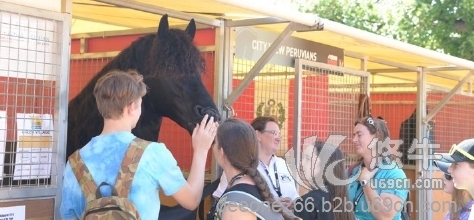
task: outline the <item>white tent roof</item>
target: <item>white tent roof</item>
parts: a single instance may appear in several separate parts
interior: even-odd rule
[[[186,13],[198,22],[202,19],[217,19],[238,20],[271,17],[284,22],[258,25],[257,28],[280,32],[288,25],[289,21],[296,21],[307,24],[324,23],[324,29],[320,31],[294,32],[292,36],[309,40],[345,49],[345,67],[360,69],[361,65],[360,58],[365,58],[369,61],[366,69],[377,74],[375,78],[376,83],[391,83],[398,82],[403,83],[416,82],[416,67],[439,67],[430,71],[434,73],[427,76],[430,84],[452,88],[465,76],[469,73],[469,68],[474,69],[474,63],[469,61],[428,50],[356,29],[344,25],[318,18],[317,16],[305,14],[295,11],[290,11],[267,3],[262,7],[263,1],[257,2],[245,0],[220,0],[228,3],[210,0],[163,0],[159,1],[151,0],[101,0],[97,1],[87,0],[73,0],[73,10],[72,33],[74,38],[84,33],[99,32],[144,28],[156,28],[162,13],[170,14],[169,25],[185,25],[189,21],[173,18],[173,13]],[[470,89],[467,85],[462,88],[466,91]],[[129,9],[129,5],[141,10]]]

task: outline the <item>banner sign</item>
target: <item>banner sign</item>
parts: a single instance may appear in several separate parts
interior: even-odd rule
[[[335,47],[315,42],[290,36],[284,39],[269,62],[273,64],[291,67],[294,67],[294,59],[299,58],[311,61],[325,63],[337,66],[344,66],[344,50],[340,48]],[[238,27],[236,32],[235,55],[238,58],[255,61],[258,61],[265,52],[279,35],[278,33],[266,31],[251,27]]]
[[[17,126],[18,130],[17,135],[17,145],[15,165],[14,176],[14,180],[49,178],[51,171],[52,152],[53,142],[53,124],[52,115],[48,114],[31,114],[17,113]]]

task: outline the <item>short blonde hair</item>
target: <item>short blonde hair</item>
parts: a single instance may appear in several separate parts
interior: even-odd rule
[[[123,110],[126,106],[144,96],[147,92],[147,88],[143,81],[143,76],[134,70],[123,71],[121,70],[113,70],[101,77],[97,82],[94,89],[94,94],[96,101],[98,110],[104,119],[116,119],[121,117],[123,113]]]

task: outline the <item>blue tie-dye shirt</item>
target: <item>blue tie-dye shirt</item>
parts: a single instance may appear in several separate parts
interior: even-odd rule
[[[128,197],[137,208],[142,219],[158,219],[158,215],[160,210],[160,202],[158,190],[162,189],[166,196],[171,196],[184,186],[185,180],[180,169],[171,153],[164,144],[153,142],[146,149],[142,156],[137,168]],[[119,133],[108,134],[95,137],[85,146],[80,150],[80,154],[94,179],[97,185],[104,182],[114,186],[123,157],[131,142],[135,137],[131,132],[121,132]],[[86,201],[76,178],[68,161],[64,174],[60,212],[63,219],[70,219],[79,218],[84,210],[86,205]],[[100,189],[104,196],[110,196],[110,190],[106,185]]]

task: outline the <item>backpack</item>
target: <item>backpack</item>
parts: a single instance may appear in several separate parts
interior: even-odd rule
[[[119,171],[115,185],[114,187],[105,182],[103,182],[97,187],[87,167],[83,162],[78,151],[69,157],[69,161],[72,169],[86,198],[87,204],[83,213],[82,212],[81,220],[111,220],[130,219],[139,220],[140,218],[139,214],[134,204],[127,198],[138,163],[145,149],[150,142],[136,137],[131,143],[126,152]],[[103,186],[109,186],[112,191],[112,195],[109,197],[103,197],[99,188]]]

